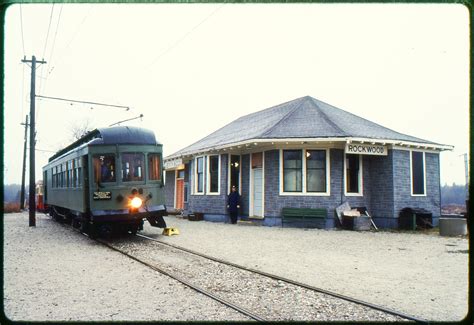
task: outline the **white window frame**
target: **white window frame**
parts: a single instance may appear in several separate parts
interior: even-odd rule
[[[227,186],[228,190],[227,193],[230,193],[231,191],[231,187],[230,182],[231,184],[231,157],[232,155],[237,156],[239,156],[239,188],[238,190],[240,195],[242,192],[242,155],[239,154],[239,155],[229,153],[228,156],[228,164],[227,162],[228,167],[228,171],[227,176],[228,174]]]
[[[344,153],[344,195],[347,196],[363,196],[363,161],[362,156],[361,154],[354,154],[360,156],[359,157],[359,165],[358,186],[358,192],[347,192],[347,162],[346,164],[347,158],[348,153]]]
[[[221,156],[218,154],[214,155],[208,155],[206,161],[207,159],[206,178],[206,186],[207,184],[206,190],[206,194],[209,195],[220,195],[221,171]],[[210,187],[211,187],[210,168],[210,158],[217,156],[218,158],[218,188],[217,192],[211,192]]]
[[[206,180],[205,174],[206,168],[206,161],[205,156],[196,156],[193,163],[194,167],[194,174],[193,172],[194,178],[194,188],[193,186],[194,191],[193,195],[205,195],[206,184],[205,180]],[[198,177],[197,179],[198,172],[197,168],[198,166],[197,162],[199,158],[202,158],[203,160],[203,188],[202,192],[199,192],[198,189]]]
[[[410,160],[410,190],[411,196],[420,197],[426,197],[427,195],[426,180],[426,153],[425,151],[413,150],[409,150]],[[424,193],[422,194],[414,194],[413,191],[413,176],[412,153],[414,152],[418,152],[422,153],[423,161],[423,175],[424,189],[423,187]]]
[[[330,176],[331,172],[330,167],[330,148],[286,148],[284,149],[279,149],[279,195],[282,196],[330,196],[330,182],[331,180]],[[306,179],[307,175],[306,170],[306,152],[309,150],[322,150],[326,151],[326,192],[307,192],[306,183]],[[283,183],[284,179],[283,174],[283,150],[302,150],[302,192],[284,192],[283,188]]]

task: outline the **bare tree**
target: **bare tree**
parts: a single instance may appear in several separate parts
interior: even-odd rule
[[[70,128],[71,132],[71,141],[73,142],[79,139],[91,131],[96,127],[93,127],[92,123],[89,118],[85,119],[76,123],[72,124]]]

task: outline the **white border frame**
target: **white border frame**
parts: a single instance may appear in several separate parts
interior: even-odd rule
[[[411,196],[418,197],[425,197],[427,196],[426,177],[426,153],[423,151],[414,150],[410,150],[409,152],[410,158],[409,162],[410,166],[410,190]],[[423,169],[424,193],[422,194],[414,194],[413,191],[413,172],[412,157],[412,153],[414,152],[418,152],[422,153],[423,161]]]
[[[252,154],[256,153],[260,153],[259,152],[255,152],[248,154],[250,155],[249,162],[250,160],[249,169],[250,169],[249,176],[249,216],[250,218],[259,219],[263,219],[265,214],[264,212],[265,210],[265,203],[264,205],[265,199],[265,151],[261,151],[262,157],[262,212],[262,216],[256,216],[254,215],[253,184],[253,177],[252,158]]]
[[[302,148],[301,147],[292,149],[291,148],[279,149],[279,195],[282,196],[330,196],[330,190],[331,186],[330,183],[331,179],[330,176],[331,172],[330,163],[330,148],[312,148],[314,147]],[[306,152],[309,150],[322,150],[326,151],[326,192],[307,192],[306,187]],[[302,192],[283,192],[283,150],[301,150],[303,155],[302,158]]]
[[[347,166],[346,162],[348,153],[344,153],[344,195],[347,196],[357,196],[362,197],[363,195],[363,159],[361,154],[350,154],[351,155],[355,155],[359,156],[359,167],[358,184],[359,182],[358,192],[352,193],[347,192]]]
[[[240,154],[234,154],[228,153],[228,161],[227,165],[228,169],[228,173],[227,186],[228,190],[227,193],[230,193],[231,191],[231,184],[230,186],[231,178],[231,157],[232,155],[239,156],[239,193],[241,196],[242,192],[242,155]]]
[[[206,157],[204,156],[196,156],[194,159],[193,163],[194,167],[193,173],[194,177],[194,182],[193,187],[194,191],[193,195],[205,195],[206,185],[206,181],[205,183],[206,177],[205,178],[206,164]],[[203,190],[202,192],[198,192],[197,186],[198,188],[197,173],[197,161],[199,158],[203,158]]]
[[[221,185],[220,187],[221,179],[221,155],[219,154],[212,154],[214,155],[210,155],[206,156],[207,165],[206,172],[206,195],[220,195],[220,191]],[[218,158],[218,191],[216,192],[211,192],[210,189],[210,157],[214,157],[212,156],[217,156]]]

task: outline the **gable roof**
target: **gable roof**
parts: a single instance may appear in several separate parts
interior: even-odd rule
[[[343,141],[354,138],[377,140],[389,140],[414,143],[446,148],[446,146],[422,139],[397,132],[328,104],[309,96],[305,96],[291,101],[268,108],[239,118],[198,141],[167,157],[169,159],[212,149],[218,147],[224,147],[247,141],[270,139],[274,140],[281,139],[316,139],[321,140],[339,138]]]

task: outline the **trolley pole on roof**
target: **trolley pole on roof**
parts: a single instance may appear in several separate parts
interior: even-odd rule
[[[25,183],[26,163],[26,158],[27,140],[28,120],[28,115],[26,115],[25,123],[21,125],[25,125],[24,145],[23,152],[23,156],[22,177],[21,192],[20,201],[20,209],[24,211],[25,205]]]
[[[31,60],[26,60],[26,56],[22,61],[24,63],[31,63],[31,79],[30,102],[30,164],[29,187],[29,226],[36,227],[36,218],[35,214],[36,210],[35,187],[35,125],[35,90],[36,64],[45,64],[47,61],[37,61],[34,55]]]

